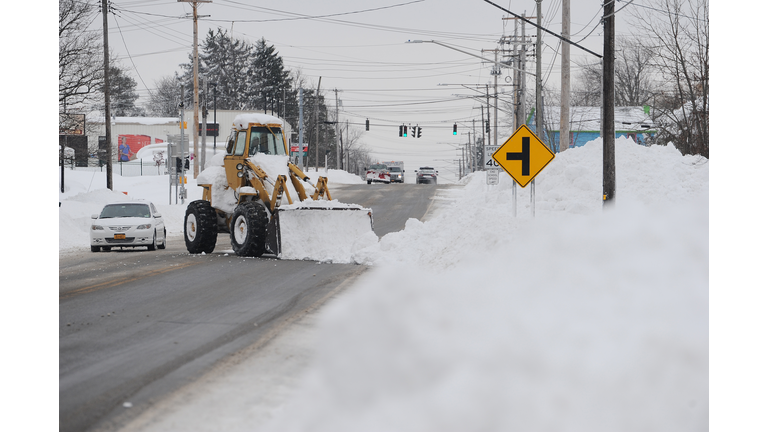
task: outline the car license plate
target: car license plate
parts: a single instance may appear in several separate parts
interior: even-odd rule
[[[114,239],[117,240],[125,240],[126,237],[125,234],[114,234]]]

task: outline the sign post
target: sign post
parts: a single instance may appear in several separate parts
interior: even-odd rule
[[[493,153],[492,159],[505,171],[523,188],[533,181],[538,173],[555,158],[555,154],[523,123],[500,148]],[[532,189],[531,202],[532,212],[535,216],[535,189],[535,185]]]

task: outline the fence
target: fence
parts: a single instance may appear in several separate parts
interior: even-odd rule
[[[113,162],[112,171],[114,175],[118,175],[126,177],[147,176],[167,175],[167,169],[165,164],[158,165],[153,162],[129,161],[131,162]],[[106,165],[99,166],[77,167],[74,163],[67,160],[65,163],[65,168],[77,171],[98,172],[106,172]]]

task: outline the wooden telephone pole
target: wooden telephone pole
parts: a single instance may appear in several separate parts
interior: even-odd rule
[[[615,197],[615,137],[614,110],[615,104],[614,93],[615,30],[614,1],[607,1],[604,6],[604,43],[603,66],[603,124],[602,128],[603,144],[603,202],[604,206],[612,204]]]
[[[198,16],[197,11],[198,3],[211,3],[213,0],[176,0],[179,2],[187,2],[192,4],[193,12],[193,100],[193,125],[192,132],[193,140],[194,168],[193,174],[196,179],[200,170],[200,157],[198,145],[199,139],[198,135],[199,115],[199,95],[198,72],[198,25],[197,27]]]
[[[107,183],[106,187],[111,190],[113,189],[112,143],[111,138],[111,122],[109,82],[109,58],[108,35],[108,0],[102,0],[103,29],[104,47],[104,85],[105,107],[105,124],[106,146],[106,171]]]
[[[566,43],[562,43],[561,74],[561,98],[560,121],[560,130],[559,151],[562,152],[568,149],[570,145],[570,48],[570,44]],[[570,0],[562,0],[562,37],[566,39],[570,39]]]

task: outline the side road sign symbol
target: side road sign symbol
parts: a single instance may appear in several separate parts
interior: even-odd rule
[[[521,125],[509,139],[493,154],[492,158],[523,188],[552,160],[555,156],[553,152],[525,125]]]
[[[518,153],[512,152],[506,152],[506,160],[510,161],[514,160],[518,160],[522,162],[521,169],[521,176],[530,176],[530,137],[524,136],[526,137],[522,137],[522,151]]]

